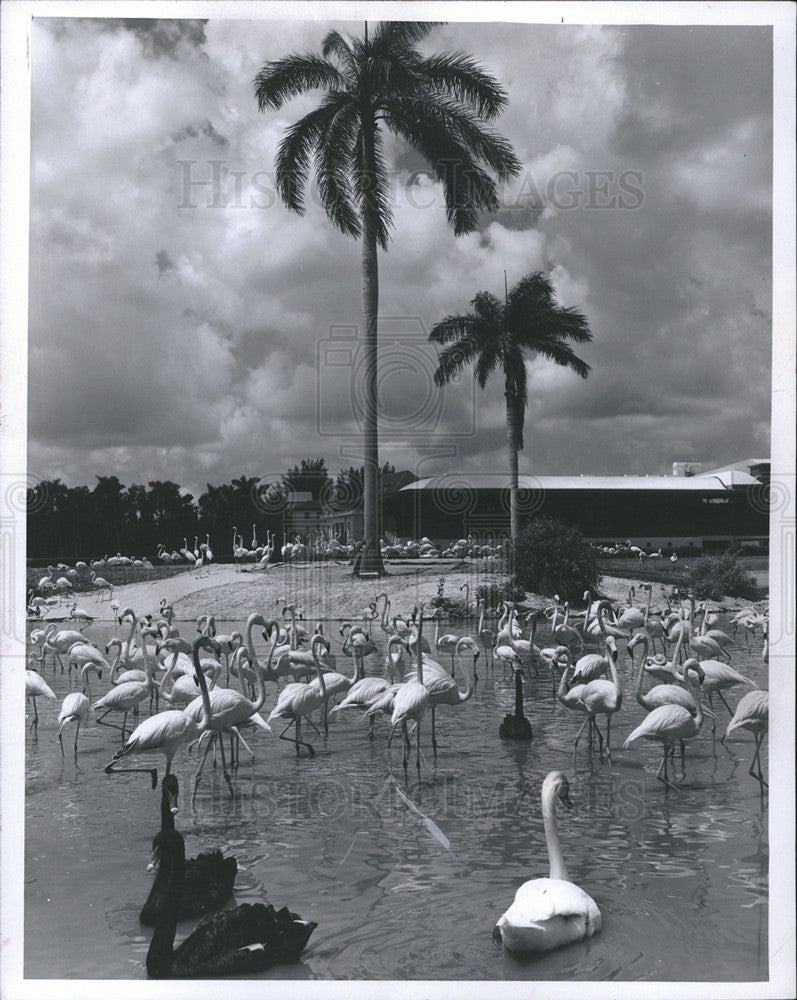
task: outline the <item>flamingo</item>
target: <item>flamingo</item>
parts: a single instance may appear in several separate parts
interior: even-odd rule
[[[398,674],[399,680],[403,679],[404,669],[404,654],[408,649],[406,641],[400,635],[396,634],[390,636],[387,642],[387,652],[385,662],[385,668],[392,684]]]
[[[204,716],[206,698],[211,709],[211,720],[203,728],[209,730],[211,735],[194,778],[194,796],[197,789],[206,758],[214,740],[218,735],[222,758],[223,773],[231,794],[234,794],[230,776],[227,769],[222,736],[224,730],[231,729],[240,738],[237,727],[247,723],[252,723],[270,732],[271,728],[259,713],[266,699],[264,674],[268,671],[278,637],[278,624],[274,621],[268,621],[266,627],[271,636],[269,659],[264,669],[256,669],[257,696],[254,702],[247,698],[244,689],[243,671],[240,665],[241,658],[247,653],[243,645],[237,649],[234,656],[241,688],[240,692],[226,688],[214,688],[209,696],[204,675],[196,651],[194,657],[195,670],[199,669],[202,676],[199,682],[202,688],[202,694],[185,708],[186,715],[198,724]],[[213,646],[214,652],[220,653],[218,645],[214,639]],[[251,749],[244,743],[253,758]]]
[[[290,740],[285,734],[291,725],[295,725],[294,740],[297,757],[300,753],[299,746],[306,746],[310,756],[315,756],[315,751],[312,745],[300,739],[301,718],[308,716],[325,702],[326,695],[322,663],[316,651],[318,647],[324,643],[323,636],[314,636],[311,642],[311,652],[315,654],[314,659],[319,685],[316,689],[307,684],[297,682],[286,685],[280,692],[277,703],[269,717],[269,722],[276,718],[289,719],[288,725],[278,738]]]
[[[166,674],[159,683],[160,696],[171,706],[187,706],[196,698],[199,691],[199,687],[193,675],[185,674],[175,677],[175,672],[180,654],[189,655],[193,653],[193,647],[184,640],[178,638],[165,641],[157,647],[161,651],[166,650],[172,653]],[[209,690],[213,689],[217,682],[221,666],[217,661],[213,660],[215,667],[211,669],[211,682]],[[165,642],[172,642],[171,646],[165,646]],[[172,681],[171,688],[166,690],[170,681]],[[204,672],[203,661],[199,661]]]
[[[48,575],[41,578],[37,584],[37,588],[40,592],[44,592],[46,590],[55,589],[54,573],[56,568],[52,566],[47,566]]]
[[[477,601],[481,608],[479,620],[477,628],[477,635],[485,651],[486,663],[488,669],[491,664],[492,654],[493,647],[495,643],[495,634],[493,630],[484,627],[484,618],[486,606],[486,598],[478,596]]]
[[[100,680],[102,668],[110,671],[110,666],[107,661],[95,647],[85,642],[78,642],[70,646],[68,653],[68,672],[71,685],[71,671],[73,666],[77,667],[80,671],[87,664],[93,663],[98,669]]]
[[[172,761],[179,747],[198,736],[210,726],[212,716],[207,689],[199,662],[199,650],[203,648],[217,651],[217,643],[205,636],[199,636],[193,646],[193,656],[196,676],[202,692],[203,708],[199,722],[190,717],[186,711],[172,709],[162,712],[145,720],[131,733],[126,742],[116,753],[104,769],[106,774],[119,773],[151,773],[153,789],[157,787],[157,768],[119,768],[114,765],[132,754],[159,752],[164,754],[166,759],[166,773],[170,774]]]
[[[408,719],[414,721],[416,728],[416,768],[420,772],[420,723],[430,703],[430,694],[424,684],[422,642],[423,605],[421,603],[419,611],[415,647],[416,647],[416,676],[400,686],[393,699],[393,709],[391,717],[392,728],[388,745],[398,725],[402,724],[403,738],[403,765],[406,772],[407,765],[407,750],[409,743],[407,728]]]
[[[103,577],[97,577],[96,572],[92,570],[91,573],[91,578],[92,584],[97,592],[97,601],[99,601],[102,593],[107,590],[109,601],[113,596],[113,585]]]
[[[645,619],[644,613],[639,609],[633,606],[632,602],[635,595],[635,589],[632,585],[629,590],[628,605],[614,623],[616,627],[625,630],[636,629],[644,627]]]
[[[331,709],[332,713],[352,708],[370,709],[374,702],[381,698],[393,685],[387,679],[376,677],[365,677],[353,683],[342,701]],[[369,737],[373,738],[373,728],[375,720],[375,714],[369,714]],[[388,643],[401,644],[403,653],[404,644],[400,637],[394,635]]]
[[[701,666],[695,658],[689,658],[684,665],[684,678],[698,708],[694,714],[681,705],[667,704],[654,709],[631,733],[625,741],[623,748],[627,749],[630,744],[641,738],[660,741],[664,747],[662,761],[656,776],[667,787],[679,788],[676,784],[670,781],[667,772],[667,760],[669,748],[674,746],[676,741],[680,741],[682,748],[682,767],[684,767],[683,742],[698,735],[703,721],[703,711],[697,692],[692,690],[690,674]]]
[[[352,677],[334,671],[324,672],[323,678],[324,710],[324,732],[328,734],[328,705],[330,698],[340,693],[348,693],[354,684],[363,679],[362,674],[362,656],[355,654],[355,669]],[[321,692],[322,682],[318,676],[312,680],[308,686]],[[313,651],[324,642],[322,636],[314,636],[314,641],[317,637],[323,641],[313,645]],[[366,642],[371,642],[365,636],[355,636],[355,641],[362,638]],[[310,652],[314,659],[318,658],[318,653]],[[353,648],[358,649],[357,644]]]
[[[98,725],[103,725],[121,729],[122,737],[125,737],[127,717],[131,710],[137,715],[139,705],[147,696],[158,690],[154,680],[154,664],[147,657],[145,661],[146,681],[137,680],[124,682],[113,688],[91,706],[91,710],[95,712],[100,709],[104,709],[103,714],[96,719]],[[117,727],[110,723],[103,722],[104,717],[113,711],[123,713],[122,727]]]
[[[50,700],[56,700],[56,696],[40,675],[35,668],[26,670],[25,697],[33,702],[34,718],[31,727],[37,727],[38,723],[38,714],[36,700],[39,697],[44,697]],[[29,658],[29,662],[37,661],[42,663],[43,655],[40,659],[36,657],[35,653],[31,652]]]
[[[519,887],[511,906],[500,918],[494,930],[494,939],[500,939],[507,950],[523,954],[542,953],[593,935],[601,929],[601,913],[594,901],[584,890],[569,880],[559,841],[556,823],[556,802],[558,798],[567,808],[572,808],[567,777],[561,771],[551,771],[543,782],[541,795],[543,819],[549,863],[549,877],[529,880]]]
[[[611,656],[607,654],[603,656],[598,653],[587,653],[576,662],[572,679],[575,684],[588,683],[604,675],[610,667]],[[613,630],[607,629],[604,614],[611,606],[609,601],[603,600],[598,603],[596,611],[598,624],[605,643],[608,638],[614,638]]]
[[[743,683],[757,689],[758,685],[752,680],[734,669],[724,662],[709,659],[701,661],[701,667],[705,675],[702,688],[709,701],[709,706],[713,710],[713,695],[716,691],[731,716],[734,714],[727,702],[722,692],[726,689]],[[720,740],[724,744],[725,736]]]
[[[88,671],[94,671],[101,680],[102,672],[95,662],[88,661],[83,666],[81,672],[83,683],[83,692],[71,692],[64,698],[58,719],[59,727],[58,736],[63,756],[65,756],[63,747],[62,734],[64,728],[70,722],[76,722],[76,727],[74,745],[74,754],[77,759],[78,738],[81,722],[85,720],[89,713],[91,698],[91,694],[88,676]]]
[[[444,704],[456,706],[469,700],[473,693],[473,687],[465,673],[465,690],[461,691],[455,681],[434,660],[426,660],[424,664],[425,672],[423,683],[429,693],[429,705],[431,709],[432,727],[432,746],[436,752],[437,746],[435,727],[435,712],[438,705]],[[473,654],[475,671],[475,663],[481,653],[473,637],[465,636],[458,641],[455,648],[455,656],[461,657],[461,649],[467,649]]]
[[[642,692],[643,680],[646,674],[645,670],[640,670],[637,678],[636,697],[639,704],[649,712],[665,704],[678,704],[695,714],[697,707],[691,691],[679,685],[666,683],[655,685],[646,693]],[[629,642],[628,649],[631,650],[639,644],[643,644],[643,663],[646,659],[650,640],[645,633],[637,633]],[[703,683],[705,675],[702,666],[696,671],[699,683]]]
[[[552,630],[553,637],[558,644],[567,646],[572,649],[579,650],[583,645],[582,638],[576,629],[568,624],[569,606],[569,602],[565,602],[565,610],[563,622],[555,626]]]
[[[616,669],[617,649],[613,636],[607,636],[605,640],[609,656],[609,665],[612,677],[611,681],[602,678],[591,681],[584,686],[580,699],[585,708],[588,718],[594,720],[594,725],[599,737],[601,752],[603,741],[595,716],[600,715],[606,715],[606,743],[608,760],[611,765],[610,731],[612,716],[622,707],[622,693]],[[576,738],[576,747],[583,727]]]
[[[53,669],[55,673],[55,664],[56,658],[61,666],[61,674],[64,670],[64,665],[60,654],[66,654],[75,642],[86,642],[86,638],[81,631],[66,629],[55,631],[55,625],[50,625],[44,635],[44,640],[42,644],[42,655],[41,662],[44,663],[44,658],[47,652],[53,652]]]
[[[762,787],[768,787],[768,782],[764,779],[761,766],[760,755],[761,744],[768,731],[769,693],[765,691],[751,691],[744,695],[738,703],[734,714],[727,727],[725,738],[736,729],[745,728],[752,732],[755,740],[755,753],[748,773],[758,780]],[[753,769],[757,761],[758,769],[757,774]]]
[[[69,614],[69,618],[76,621],[83,621],[83,625],[79,628],[82,633],[86,628],[92,624],[94,620],[92,616],[87,613],[84,609],[78,607],[77,603],[73,603]]]
[[[453,634],[449,634],[439,635],[440,610],[438,607],[434,612],[435,624],[434,646],[438,651],[448,653],[451,658],[451,674],[453,677],[454,671],[454,664],[455,652],[457,645],[457,636]]]
[[[562,646],[557,649],[557,659],[565,657],[565,665],[556,694],[557,699],[566,709],[586,714],[586,709],[581,696],[586,685],[582,683],[568,687],[571,680],[574,667],[572,663],[570,651],[567,647]],[[589,738],[591,744],[594,724],[594,720],[588,715],[585,724],[589,724]],[[577,742],[576,740],[573,757],[575,762]]]

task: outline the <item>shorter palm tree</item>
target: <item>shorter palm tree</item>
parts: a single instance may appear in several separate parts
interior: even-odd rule
[[[588,343],[593,339],[586,318],[576,308],[559,306],[555,300],[552,282],[540,271],[524,277],[506,293],[504,303],[489,292],[478,292],[471,303],[473,312],[448,316],[432,328],[428,339],[434,343],[447,345],[440,354],[434,380],[439,387],[445,385],[467,365],[474,363],[474,379],[483,390],[491,374],[500,369],[504,375],[508,450],[510,470],[510,533],[513,546],[517,539],[519,528],[518,487],[518,451],[523,448],[523,429],[528,396],[526,357],[541,355],[587,379],[591,368],[575,354],[569,342]]]

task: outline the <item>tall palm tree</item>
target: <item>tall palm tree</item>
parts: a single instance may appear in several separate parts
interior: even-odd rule
[[[277,109],[294,96],[318,87],[326,92],[319,106],[288,128],[276,157],[276,186],[284,205],[302,215],[305,190],[312,160],[322,204],[331,222],[345,234],[362,240],[361,272],[364,343],[364,539],[358,572],[383,572],[379,541],[377,385],[378,248],[387,249],[392,219],[387,166],[384,155],[384,130],[395,133],[423,156],[444,188],[447,217],[457,236],[476,229],[480,212],[498,208],[496,180],[505,181],[519,173],[520,165],[509,143],[486,125],[505,108],[508,98],[498,83],[462,52],[424,56],[414,47],[433,30],[434,22],[380,22],[370,38],[367,23],[363,37],[344,38],[337,30],[329,32],[322,43],[322,54],[293,54],[264,65],[253,81],[259,110]]]
[[[523,429],[528,396],[526,357],[540,355],[570,369],[586,380],[591,369],[589,365],[575,355],[568,341],[585,344],[593,340],[586,318],[577,310],[556,305],[552,283],[541,271],[523,277],[506,295],[503,303],[489,292],[478,292],[471,303],[473,312],[448,316],[433,327],[428,339],[436,344],[448,344],[440,354],[434,378],[437,385],[444,386],[468,364],[474,363],[474,379],[483,390],[491,374],[497,370],[503,371],[506,406],[507,442],[510,472],[510,538],[514,547],[519,529],[518,484],[518,453],[523,447]]]

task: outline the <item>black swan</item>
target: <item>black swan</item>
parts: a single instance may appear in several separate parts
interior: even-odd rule
[[[499,730],[500,738],[520,740],[531,740],[533,736],[532,726],[523,713],[523,703],[522,678],[520,669],[515,669],[515,714],[507,714],[500,725]]]
[[[185,920],[219,909],[232,893],[237,870],[237,863],[235,857],[225,857],[217,850],[186,860],[182,889],[177,912],[177,920]],[[161,829],[153,840],[153,861],[151,867],[160,861],[162,854],[162,839],[165,831],[174,831],[174,815],[177,811],[178,783],[174,774],[167,774],[162,781],[161,820]],[[140,922],[149,926],[154,926],[163,905],[167,889],[168,873],[160,866],[148,898],[140,914]]]
[[[296,962],[317,925],[311,921],[305,921],[284,907],[278,911],[272,906],[261,903],[244,904],[236,908],[206,915],[191,934],[175,950],[174,941],[185,867],[184,838],[175,830],[164,830],[160,835],[161,872],[166,871],[166,889],[147,955],[146,965],[149,978],[216,978],[221,976],[264,971],[276,965]]]

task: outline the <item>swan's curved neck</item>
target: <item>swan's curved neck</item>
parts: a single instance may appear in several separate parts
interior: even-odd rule
[[[170,973],[174,958],[173,948],[176,931],[180,900],[182,896],[185,864],[185,851],[183,838],[178,832],[169,830],[166,834],[161,850],[161,863],[158,876],[166,878],[166,886],[159,915],[147,954],[146,964],[148,973],[152,978],[163,978]]]
[[[543,820],[549,859],[549,879],[569,881],[568,873],[561,850],[556,823],[556,810],[555,801],[557,792],[555,787],[546,788],[542,803]]]

